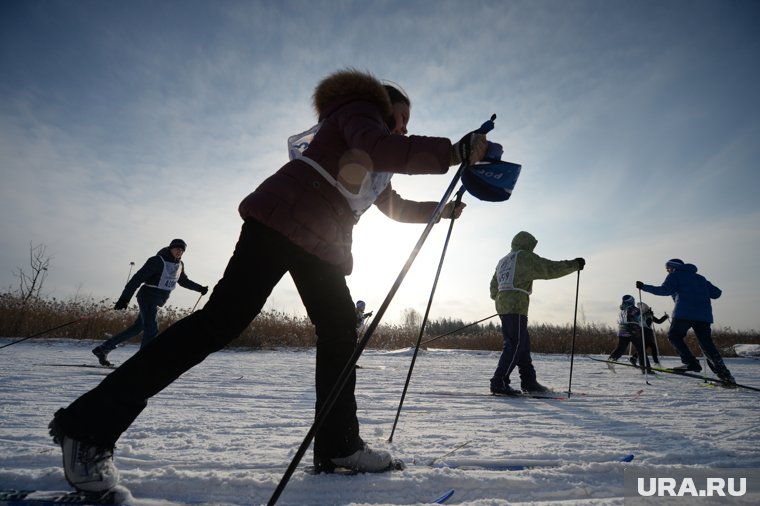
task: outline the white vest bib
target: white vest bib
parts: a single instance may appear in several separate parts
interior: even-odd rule
[[[333,186],[337,189],[346,200],[357,221],[361,216],[376,200],[389,184],[393,173],[387,172],[366,172],[357,192],[353,193],[331,175],[318,163],[302,154],[307,148],[321,126],[321,122],[307,131],[288,137],[288,148],[290,160],[298,159],[304,161],[314,169]]]
[[[164,264],[164,268],[158,285],[145,285],[149,286],[167,291],[171,291],[175,289],[178,280],[182,274],[181,262],[173,263],[175,262],[167,262],[159,256]]]
[[[496,268],[496,275],[498,283],[498,291],[519,291],[529,295],[533,292],[514,287],[514,279],[515,275],[517,258],[520,252],[519,250],[510,253],[499,261]]]

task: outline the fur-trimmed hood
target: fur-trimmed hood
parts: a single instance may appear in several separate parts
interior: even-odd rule
[[[381,109],[383,117],[389,117],[392,112],[390,99],[385,89],[380,81],[369,73],[350,68],[336,72],[321,80],[316,87],[312,98],[313,106],[321,120],[338,107],[350,101],[357,100],[365,100],[377,104]]]
[[[357,219],[347,199],[354,197],[342,192],[333,184],[333,180],[348,184],[363,183],[368,172],[408,174],[444,174],[449,168],[452,145],[448,138],[392,134],[388,124],[391,114],[390,98],[383,84],[369,73],[349,68],[335,72],[321,80],[314,90],[313,103],[321,125],[301,157],[291,160],[263,182],[238,207],[243,220],[254,220],[279,233],[296,246],[324,261],[341,268],[344,274],[350,274],[352,266],[352,231]],[[384,184],[373,189],[382,191],[374,202],[382,212],[398,221],[426,223],[438,203],[406,201],[394,194],[386,174]],[[372,176],[367,180],[374,184]]]

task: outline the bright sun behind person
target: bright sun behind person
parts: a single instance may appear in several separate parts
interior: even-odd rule
[[[354,300],[363,300],[367,302],[368,310],[377,309],[385,298],[402,270],[425,228],[425,224],[414,224],[400,223],[390,219],[375,208],[371,208],[362,217],[358,226],[354,228],[353,245],[354,268],[352,274],[346,278]],[[428,299],[441,253],[441,246],[447,227],[443,221],[434,227],[408,271],[383,320],[388,323],[397,323],[403,310],[410,307],[421,313],[425,310],[425,304]]]
[[[354,271],[347,279],[352,289],[352,295],[359,298],[370,297],[359,293],[354,294],[354,290],[371,291],[377,299],[381,292],[387,292],[402,268],[424,228],[424,224],[410,224],[400,223],[390,219],[375,208],[371,208],[362,217],[358,226],[354,228],[353,243]]]

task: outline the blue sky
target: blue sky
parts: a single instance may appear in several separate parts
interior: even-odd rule
[[[238,202],[287,160],[286,138],[315,124],[310,98],[315,84],[329,72],[353,66],[401,84],[413,99],[410,133],[458,138],[496,112],[496,128],[488,137],[504,146],[504,158],[524,165],[512,198],[501,204],[465,198],[468,208],[455,225],[430,317],[473,321],[495,313],[487,289],[494,267],[516,233],[526,229],[538,238],[537,254],[556,260],[584,256],[588,263],[580,278],[578,321],[614,324],[621,295],[635,292],[636,279],[657,285],[665,278],[664,261],[675,256],[692,263],[725,294],[713,304],[717,326],[760,330],[760,272],[753,257],[760,248],[760,207],[757,202],[760,161],[760,4],[753,1],[294,1],[3,1],[0,7],[0,289],[17,287],[16,270],[28,266],[29,243],[45,244],[52,261],[44,291],[54,297],[118,297],[132,261],[139,265],[176,236],[189,244],[184,260],[191,280],[213,286],[222,274],[242,224],[237,212]],[[423,228],[393,222],[372,208],[355,228],[355,272],[347,279],[353,295],[378,308]],[[385,317],[395,323],[407,307],[424,313],[447,227],[436,226]],[[572,324],[576,275],[535,283],[529,318],[534,323]],[[406,199],[439,200],[452,177],[448,176],[395,176],[392,184]],[[299,315],[304,311],[288,277],[278,287],[266,307]],[[178,288],[170,303],[191,308],[198,294]],[[643,294],[658,314],[673,310],[670,299]]]

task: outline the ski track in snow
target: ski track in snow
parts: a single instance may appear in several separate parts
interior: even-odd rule
[[[695,379],[656,375],[647,386],[642,375],[634,368],[618,368],[614,374],[604,364],[575,356],[570,400],[515,399],[486,396],[499,353],[457,350],[420,350],[392,444],[388,440],[411,359],[411,349],[394,352],[367,350],[359,362],[357,396],[362,435],[371,446],[387,449],[407,463],[406,470],[373,475],[310,475],[302,470],[312,462],[309,450],[277,503],[284,505],[427,504],[451,488],[456,494],[445,504],[490,505],[512,504],[623,505],[623,470],[628,466],[723,468],[760,468],[760,393],[711,387]],[[313,421],[314,350],[281,350],[257,351],[225,350],[213,355],[151,400],[148,407],[118,442],[114,459],[136,504],[266,504]],[[52,414],[98,383],[109,372],[106,368],[56,367],[50,364],[95,364],[91,341],[33,340],[0,350],[0,489],[69,489],[62,474],[60,450],[46,433]],[[568,389],[570,359],[562,355],[533,355],[540,382],[561,392]],[[750,358],[726,359],[738,382],[760,387],[758,361]],[[543,463],[556,466],[503,472],[450,467],[474,464]],[[108,358],[120,364],[139,349],[135,344],[115,350]],[[632,464],[617,462],[626,454],[636,455]],[[678,365],[676,357],[664,357],[663,366]],[[512,381],[520,386],[516,370]]]

